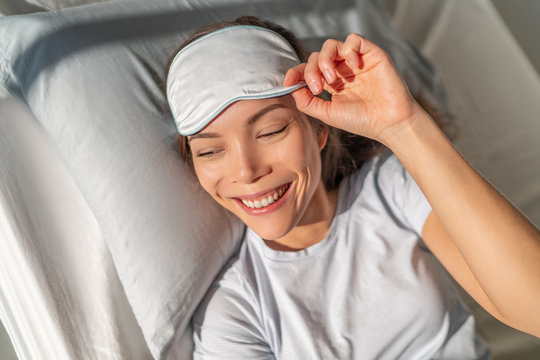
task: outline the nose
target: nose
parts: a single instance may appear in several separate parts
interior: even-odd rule
[[[271,172],[271,168],[264,157],[260,154],[258,150],[253,147],[237,144],[229,157],[228,165],[230,173],[230,177],[233,183],[245,183],[247,184],[256,182],[265,175]]]

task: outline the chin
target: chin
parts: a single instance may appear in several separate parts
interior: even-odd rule
[[[271,222],[267,222],[263,224],[251,224],[248,222],[244,223],[259,236],[265,240],[277,240],[281,238],[287,234],[292,228],[291,226],[280,226]]]
[[[285,231],[276,231],[276,229],[263,229],[255,227],[250,227],[255,233],[263,239],[266,240],[277,240],[281,238],[287,234],[289,230]]]

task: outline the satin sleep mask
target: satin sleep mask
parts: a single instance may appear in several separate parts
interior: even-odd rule
[[[178,132],[186,136],[199,132],[221,113],[226,107],[239,100],[252,99],[264,99],[288,94],[306,85],[302,82],[289,87],[282,85],[287,70],[301,63],[292,46],[280,34],[265,28],[247,25],[238,25],[224,28],[206,35],[191,43],[177,53],[170,66],[167,81],[167,96]]]

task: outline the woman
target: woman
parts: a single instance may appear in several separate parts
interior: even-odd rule
[[[313,53],[306,62],[301,64],[302,52],[292,34],[278,26],[249,16],[200,30],[183,44],[168,68],[167,95],[180,135],[180,152],[190,161],[203,188],[221,205],[239,217],[248,227],[240,249],[219,275],[194,316],[195,359],[226,358],[251,359],[488,359],[490,352],[474,332],[474,320],[460,302],[446,275],[445,269],[483,308],[508,325],[540,337],[540,232],[461,157],[430,116],[409,93],[386,53],[360,35],[352,34],[343,42],[327,39],[320,52]],[[347,151],[336,137],[336,128],[360,136],[362,152]],[[331,100],[318,96],[324,90],[331,94]]]

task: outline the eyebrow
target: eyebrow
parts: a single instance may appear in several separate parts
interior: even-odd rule
[[[251,125],[254,123],[267,113],[275,109],[280,108],[287,108],[286,106],[280,103],[276,103],[278,104],[273,104],[266,107],[260,110],[260,111],[249,117],[246,125]],[[220,136],[218,133],[200,133],[192,135],[191,135],[188,140],[188,144],[189,143],[193,140],[199,138],[216,138]]]
[[[267,113],[271,111],[272,110],[279,108],[287,108],[286,106],[280,103],[276,103],[268,106],[250,117],[247,122],[247,125],[251,125]]]

